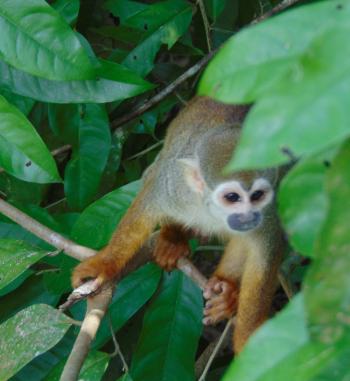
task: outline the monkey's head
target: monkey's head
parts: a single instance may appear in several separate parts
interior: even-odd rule
[[[206,133],[201,141],[197,144],[194,157],[187,159],[180,159],[184,166],[185,179],[190,188],[203,201],[203,205],[222,228],[231,232],[245,232],[255,229],[261,225],[265,216],[273,204],[274,190],[277,180],[277,169],[254,171],[241,171],[227,174],[223,174],[223,169],[231,158],[239,137],[240,127],[220,127]]]

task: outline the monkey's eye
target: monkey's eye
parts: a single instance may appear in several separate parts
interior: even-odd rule
[[[225,200],[226,200],[231,203],[234,203],[240,201],[240,195],[238,193],[232,192],[230,193],[228,193],[224,195]]]
[[[258,191],[254,191],[250,197],[250,199],[252,202],[260,200],[263,196],[264,196],[265,192],[261,190],[256,190]]]

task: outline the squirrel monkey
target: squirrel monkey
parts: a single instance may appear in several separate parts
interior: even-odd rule
[[[154,228],[160,223],[161,229],[155,251],[155,260],[164,268],[168,270],[175,267],[177,259],[188,250],[187,243],[192,229],[205,236],[214,235],[227,242],[223,257],[203,293],[206,302],[203,323],[212,324],[229,317],[237,310],[237,318],[234,335],[234,351],[239,352],[249,336],[268,316],[272,299],[277,283],[277,273],[283,249],[283,238],[275,211],[274,189],[278,180],[278,170],[243,171],[225,175],[221,171],[229,161],[240,134],[240,125],[248,110],[247,106],[226,105],[204,97],[196,97],[188,105],[171,123],[167,133],[163,148],[154,163],[146,170],[143,180],[143,187],[118,226],[109,244],[96,255],[78,265],[73,274],[73,286],[76,287],[89,278],[95,278],[96,290],[106,282],[119,277],[123,269],[151,234]]]

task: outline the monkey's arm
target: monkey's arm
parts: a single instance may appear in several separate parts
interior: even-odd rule
[[[189,247],[188,242],[192,235],[190,230],[184,228],[180,225],[175,223],[169,223],[162,226],[157,241],[154,253],[154,259],[157,264],[161,267],[167,271],[172,271],[176,266],[178,258],[188,255],[190,251]]]
[[[249,337],[268,317],[273,297],[278,283],[277,278],[278,269],[281,262],[284,246],[283,239],[278,237],[270,237],[270,239],[274,239],[276,242],[272,248],[264,242],[254,242],[254,246],[248,254],[242,277],[239,296],[237,316],[233,340],[233,346],[235,353],[239,353]]]
[[[108,245],[93,257],[86,260],[75,268],[72,278],[73,287],[77,287],[87,279],[92,278],[96,278],[95,284],[97,289],[103,284],[110,280],[117,279],[120,273],[137,251],[151,234],[158,221],[157,216],[149,210],[152,210],[146,203],[147,187],[144,188],[138,195],[119,224]]]

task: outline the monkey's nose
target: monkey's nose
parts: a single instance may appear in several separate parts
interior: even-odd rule
[[[229,226],[232,230],[241,231],[247,231],[253,229],[258,226],[261,220],[261,214],[258,212],[249,212],[247,213],[236,213],[229,215],[227,221]]]

